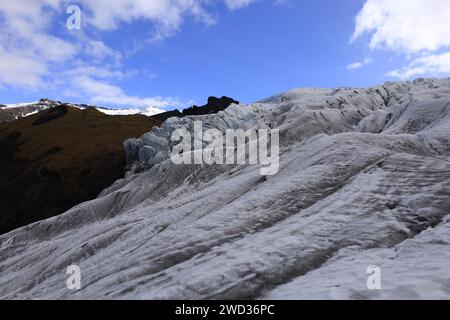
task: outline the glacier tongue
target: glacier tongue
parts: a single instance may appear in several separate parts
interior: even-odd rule
[[[344,298],[450,298],[450,118],[450,79],[419,79],[413,82],[393,83],[366,89],[297,89],[247,106],[233,105],[219,114],[168,119],[162,126],[137,139],[125,141],[129,174],[104,191],[97,199],[79,205],[59,216],[18,229],[0,237],[0,297],[9,299],[28,298],[50,299],[103,298],[173,299]],[[170,160],[170,134],[177,128],[191,129],[194,120],[201,120],[210,127],[223,131],[228,128],[279,128],[281,136],[280,172],[276,175],[262,178],[258,165],[175,165]],[[66,288],[66,267],[75,263],[81,267],[82,289],[74,292]],[[381,267],[381,290],[368,290],[366,268],[372,265]]]

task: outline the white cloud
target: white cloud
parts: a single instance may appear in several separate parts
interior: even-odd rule
[[[445,73],[450,73],[450,52],[434,55],[427,55],[416,59],[411,63],[409,65],[402,68],[391,71],[387,74],[389,76],[402,79],[407,79],[421,75],[427,74],[432,75],[437,75]]]
[[[58,1],[52,0],[42,0],[38,1],[30,0],[8,0],[0,2],[0,14],[2,18],[1,25],[2,35],[0,44],[6,49],[13,49],[22,51],[26,51],[28,55],[35,55],[48,62],[56,62],[65,60],[76,52],[76,50],[72,43],[51,35],[46,32],[57,6]]]
[[[206,0],[117,0],[113,1],[107,0],[82,0],[83,7],[87,9],[89,14],[88,19],[88,23],[100,30],[109,31],[117,29],[123,23],[130,23],[137,20],[147,21],[152,22],[155,26],[152,39],[156,40],[161,40],[178,32],[185,16],[191,16],[199,20],[208,24],[214,23],[214,18],[201,6]]]
[[[85,53],[89,55],[98,60],[104,59],[107,58],[111,58],[115,61],[117,62],[122,58],[122,54],[119,52],[107,46],[104,42],[97,40],[86,39],[84,47]]]
[[[100,81],[88,76],[76,76],[72,80],[71,86],[75,91],[74,96],[84,95],[89,97],[89,103],[101,105],[104,104],[112,104],[126,106],[152,106],[160,108],[179,106],[184,104],[175,98],[157,96],[153,97],[146,97],[130,96],[124,93],[124,92],[120,87]]]
[[[48,34],[46,30],[50,25],[51,16],[58,7],[58,0],[43,0],[39,1],[29,0],[8,0],[0,2],[0,50],[0,86],[10,85],[32,89],[38,89],[43,83],[43,77],[50,72],[50,65],[62,62],[72,57],[76,52],[76,48],[72,43]]]
[[[1,46],[0,48],[0,88],[4,89],[5,85],[9,85],[22,88],[33,89],[40,87],[42,84],[42,77],[47,74],[47,69],[46,65],[24,55],[17,53],[13,53],[5,52]]]
[[[367,0],[363,8],[356,17],[356,26],[352,39],[353,41],[367,33],[371,34],[370,46],[372,49],[381,48],[385,48],[404,51],[409,53],[424,50],[434,51],[446,46],[450,46],[450,30],[449,26],[450,8],[450,1],[446,0],[409,0],[406,2],[403,0]]]
[[[421,75],[449,73],[449,59],[450,53],[445,53],[450,46],[450,30],[448,21],[450,16],[450,0],[410,0],[406,2],[402,0],[367,0],[356,18],[355,29],[351,41],[353,42],[365,35],[369,37],[369,46],[372,50],[379,49],[389,50],[413,59],[409,65],[388,72],[387,76],[405,79]],[[351,70],[361,68],[363,64],[355,63],[347,67]]]
[[[227,5],[230,10],[234,10],[239,9],[245,7],[258,0],[225,0],[226,5]]]
[[[80,65],[64,72],[63,75],[65,77],[77,77],[84,76],[96,78],[101,79],[111,79],[122,80],[133,76],[137,74],[138,70],[130,70],[126,71],[126,72],[105,66]]]
[[[362,61],[360,61],[352,63],[346,66],[346,69],[350,71],[354,71],[359,69],[366,65],[367,65],[373,62],[373,61],[371,58],[367,57]]]

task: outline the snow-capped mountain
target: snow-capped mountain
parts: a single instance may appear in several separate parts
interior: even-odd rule
[[[108,115],[124,115],[137,114],[141,114],[149,116],[151,116],[162,113],[167,111],[154,107],[130,108],[109,109],[107,108],[98,107],[96,109],[103,113],[107,114]]]
[[[0,123],[12,121],[21,118],[32,115],[41,111],[60,105],[60,103],[46,99],[42,99],[36,102],[15,104],[0,105]]]
[[[14,120],[31,115],[44,110],[57,106],[66,105],[82,109],[89,108],[94,108],[108,115],[122,115],[141,114],[151,116],[165,112],[165,111],[155,107],[126,108],[111,109],[107,108],[84,104],[63,103],[59,101],[55,101],[47,99],[42,99],[36,102],[15,104],[0,105],[0,123]]]
[[[393,82],[371,88],[297,89],[247,106],[234,104],[218,114],[169,119],[140,138],[124,142],[130,173],[102,192],[97,199],[83,203],[59,216],[30,225],[0,236],[0,298],[50,298],[65,299],[88,298],[188,299],[333,298],[347,299],[408,298],[426,298],[449,299],[450,292],[450,79],[419,79],[413,82]],[[280,130],[280,169],[275,176],[260,176],[260,165],[176,165],[170,159],[171,133],[180,127],[190,131],[197,119],[223,132],[229,128],[275,128]],[[73,264],[80,266],[82,289],[73,291],[66,288],[66,268]],[[381,268],[381,290],[370,290],[367,285],[371,265]]]

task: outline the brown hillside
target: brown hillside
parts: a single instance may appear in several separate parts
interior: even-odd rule
[[[65,105],[56,107],[22,119],[0,125],[0,234],[35,221],[47,218],[59,214],[80,203],[96,197],[103,189],[122,177],[125,160],[122,144],[125,139],[139,136],[148,131],[154,126],[160,124],[159,120],[141,115],[108,116],[92,108],[83,110]]]

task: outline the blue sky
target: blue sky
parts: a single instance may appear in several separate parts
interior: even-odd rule
[[[203,103],[209,95],[221,96],[226,94],[246,104],[295,87],[369,86],[389,80],[404,80],[425,76],[443,77],[450,75],[450,32],[447,27],[450,5],[448,0],[434,0],[432,8],[426,0],[409,0],[407,8],[401,0],[169,0],[68,1],[64,0],[2,0],[0,6],[0,103],[12,103],[32,101],[45,97],[58,100],[93,104],[112,107],[153,105],[165,109]],[[81,29],[67,30],[66,19],[72,15],[65,12],[70,4],[80,7]]]

